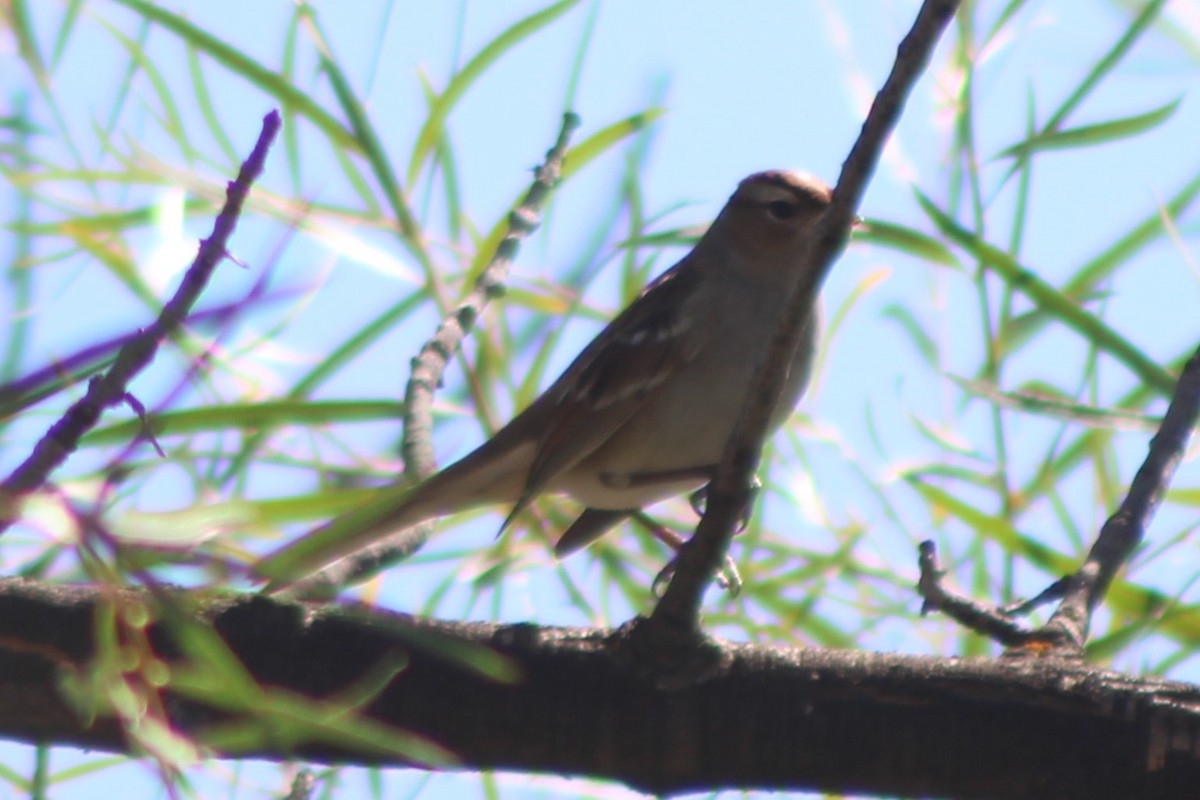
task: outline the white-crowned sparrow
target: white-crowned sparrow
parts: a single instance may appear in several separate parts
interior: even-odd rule
[[[829,186],[805,173],[769,170],[746,177],[693,250],[654,281],[582,351],[564,373],[534,402],[476,450],[406,492],[392,494],[356,513],[359,524],[322,527],[260,561],[257,572],[284,581],[304,576],[395,531],[428,519],[483,504],[511,504],[507,525],[538,493],[565,493],[586,506],[582,516],[562,535],[555,549],[559,557],[582,548],[637,509],[705,484],[711,478],[743,405],[748,385],[778,328],[787,301],[799,274],[806,237],[831,200]],[[772,422],[775,428],[791,413],[807,382],[815,346],[817,322],[814,304]]]

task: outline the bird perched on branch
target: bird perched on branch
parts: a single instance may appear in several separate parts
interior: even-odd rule
[[[398,530],[435,517],[486,504],[507,504],[511,509],[505,527],[540,493],[566,493],[586,508],[559,540],[554,551],[561,557],[582,548],[640,508],[706,484],[713,475],[741,411],[750,382],[763,361],[801,271],[812,228],[830,203],[830,188],[811,175],[771,170],[746,177],[693,250],[651,284],[597,336],[542,395],[476,450],[405,492],[395,493],[357,513],[355,524],[327,525],[265,557],[256,568],[261,575],[284,581],[300,578]],[[772,419],[772,431],[792,412],[807,383],[815,348],[817,325],[815,290],[798,347]]]

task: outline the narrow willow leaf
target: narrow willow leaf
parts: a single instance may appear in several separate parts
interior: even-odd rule
[[[1052,115],[1043,130],[1057,130],[1062,123],[1083,101],[1110,71],[1115,68],[1140,37],[1156,19],[1166,4],[1166,0],[1152,0],[1143,7],[1114,45],[1094,66],[1071,94]]]
[[[508,28],[482,48],[460,71],[455,74],[431,108],[414,144],[406,174],[406,181],[409,186],[414,183],[429,154],[442,134],[441,130],[450,112],[475,81],[497,60],[509,50],[577,5],[581,0],[562,0],[522,19]]]
[[[614,246],[620,248],[638,248],[642,247],[655,248],[676,247],[692,249],[710,226],[706,223],[669,229],[657,232],[643,234],[616,242]]]
[[[982,240],[976,235],[960,226],[940,209],[926,196],[918,191],[916,199],[942,232],[973,255],[1010,285],[1031,299],[1041,308],[1081,335],[1088,341],[1126,366],[1137,376],[1160,392],[1169,396],[1174,392],[1175,378],[1167,371],[1118,333],[1029,270],[1016,262],[1009,254]]]
[[[873,290],[885,282],[892,275],[892,269],[885,267],[868,270],[856,281],[845,298],[828,318],[823,335],[830,341],[836,340],[842,323],[854,308]],[[821,374],[819,367],[815,374]]]
[[[948,374],[948,378],[965,391],[986,399],[997,406],[1086,425],[1113,429],[1155,431],[1161,423],[1161,418],[1134,412],[1102,408],[1075,402],[1053,387],[1045,385],[1027,386],[1018,390],[1006,391],[1000,389],[990,382],[974,380]]]
[[[1043,133],[1059,130],[1065,121],[1083,102],[1102,81],[1121,61],[1141,36],[1157,18],[1166,4],[1166,0],[1152,0],[1143,6],[1137,15],[1106,54],[1096,62],[1088,73],[1053,113],[1042,128]],[[1018,159],[1002,183],[1013,175],[1022,164],[1023,159]]]
[[[1172,488],[1167,490],[1166,495],[1166,499],[1173,503],[1194,507],[1200,507],[1200,488]]]
[[[85,230],[94,233],[116,233],[153,224],[157,206],[149,205],[128,207],[124,210],[87,215],[70,216],[69,221],[33,222],[15,222],[5,226],[11,231],[36,235],[59,234],[67,230]],[[190,197],[185,200],[183,210],[186,215],[209,213],[214,210],[214,204],[210,199],[203,197]]]
[[[12,32],[17,41],[19,53],[28,66],[40,86],[47,90],[50,86],[50,76],[46,69],[45,62],[37,45],[37,37],[32,27],[30,9],[26,0],[11,0],[8,17]]]
[[[998,516],[986,513],[946,491],[917,479],[910,478],[908,482],[926,502],[954,517],[985,538],[999,544],[1006,552],[1018,554],[1054,576],[1067,574],[1077,567],[1075,560],[1050,548],[1033,537],[1020,532],[1008,521]]]
[[[50,783],[59,783],[106,770],[112,767],[129,764],[126,756],[107,756],[94,758],[79,764],[72,765],[54,772],[50,779]]]
[[[137,297],[156,313],[161,309],[161,301],[143,279],[132,256],[123,242],[114,237],[103,234],[98,235],[87,229],[74,227],[69,219],[61,225],[60,232],[69,238],[82,250],[107,267],[110,272]]]
[[[309,31],[317,47],[321,70],[329,80],[344,115],[349,123],[359,149],[366,158],[392,209],[404,237],[410,244],[414,244],[421,239],[420,228],[408,207],[387,153],[362,103],[355,92],[350,81],[335,58],[312,9],[307,8],[301,19]]]
[[[880,318],[894,320],[908,335],[915,348],[925,361],[931,365],[937,364],[937,346],[933,337],[926,332],[914,315],[911,308],[895,303],[889,303],[881,310]]]
[[[654,106],[608,125],[569,149],[564,159],[563,180],[567,179],[593,160],[609,150],[613,145],[646,128],[666,111],[663,107]]]
[[[949,249],[938,240],[912,228],[893,223],[875,219],[864,220],[863,226],[852,231],[854,240],[886,247],[915,257],[927,261],[961,270],[961,265]]]
[[[505,296],[507,303],[511,306],[528,308],[540,314],[558,317],[568,313],[574,303],[573,299],[564,296],[552,286],[536,291],[514,287],[507,287]]]
[[[197,100],[197,105],[211,134],[230,165],[240,164],[240,156],[223,127],[219,118],[204,76],[197,49],[189,46],[187,50],[188,67],[194,93]]]
[[[1005,149],[998,154],[998,158],[1026,156],[1040,151],[1077,148],[1101,144],[1138,135],[1159,125],[1174,114],[1182,98],[1173,101],[1146,113],[1074,128],[1039,133],[1024,141]]]
[[[180,644],[184,657],[172,666],[170,688],[176,694],[230,712],[233,722],[211,724],[204,729],[200,740],[205,744],[233,752],[260,749],[265,741],[294,747],[306,742],[343,743],[372,752],[393,753],[427,764],[456,764],[455,755],[421,736],[396,729],[362,717],[346,707],[343,693],[360,695],[372,685],[385,685],[405,663],[402,653],[383,661],[368,675],[331,697],[317,701],[291,692],[260,686],[219,636],[177,614],[171,621],[171,631]],[[252,714],[256,724],[247,724],[247,714]]]
[[[357,148],[357,142],[342,124],[324,110],[320,102],[301,90],[281,75],[265,68],[239,50],[182,17],[145,0],[114,0],[174,33],[190,45],[213,58],[233,72],[241,76],[280,101],[288,110],[297,112],[312,122],[339,147]]]
[[[316,425],[350,422],[370,422],[400,419],[403,414],[403,404],[395,401],[305,401],[284,400],[259,403],[252,403],[149,414],[145,418],[145,425],[157,436],[176,435],[209,431],[240,430],[287,424]],[[83,438],[82,445],[97,445],[130,440],[142,431],[141,420],[131,420],[96,429]]]
[[[1161,207],[1153,210],[1127,233],[1084,264],[1064,286],[1064,292],[1070,297],[1078,297],[1087,292],[1094,291],[1094,287],[1114,273],[1117,268],[1131,259],[1133,255],[1161,236],[1164,231],[1163,216],[1175,218],[1185,213],[1200,194],[1200,172],[1198,172]]]
[[[956,431],[924,420],[915,414],[909,413],[908,416],[917,431],[922,434],[937,447],[969,457],[980,461],[984,460],[982,456],[972,445],[970,441],[965,439]]]
[[[639,131],[662,113],[662,109],[651,108],[620,120],[602,129],[568,150],[565,156],[561,179],[565,181],[582,167],[625,138]],[[489,263],[507,230],[509,222],[507,213],[496,222],[481,241],[468,271],[468,280],[473,281]],[[517,197],[509,208],[516,208],[520,201]]]
[[[907,466],[897,474],[900,478],[906,480],[923,480],[934,477],[946,478],[983,489],[989,492],[994,492],[996,487],[996,476],[990,472],[985,473],[956,465],[937,462],[931,462],[917,467]]]
[[[118,42],[126,49],[137,68],[144,74],[154,90],[165,118],[161,120],[164,129],[180,146],[182,150],[190,156],[194,155],[194,150],[186,138],[186,129],[183,123],[181,114],[175,102],[172,90],[152,60],[148,57],[142,42],[131,39],[109,23],[102,21],[100,22]]]
[[[75,24],[82,9],[84,0],[70,0],[66,6],[59,29],[55,37],[55,41],[52,50],[51,60],[52,70],[57,67],[63,55],[66,51],[68,41],[75,28]]]

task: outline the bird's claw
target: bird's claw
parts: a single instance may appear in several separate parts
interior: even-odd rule
[[[745,504],[739,516],[736,528],[737,533],[744,531],[748,525],[755,505],[762,488],[762,483],[758,476],[753,476]],[[705,485],[691,494],[688,499],[692,509],[697,516],[703,517],[706,509],[709,485]]]

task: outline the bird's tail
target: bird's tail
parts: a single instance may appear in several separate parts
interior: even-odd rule
[[[395,485],[382,488],[367,502],[339,516],[261,559],[255,566],[255,573],[269,581],[265,591],[277,591],[394,533],[429,519],[487,504],[513,501],[523,486],[529,455],[515,449],[498,457],[480,459],[469,456],[413,487],[405,488]]]

